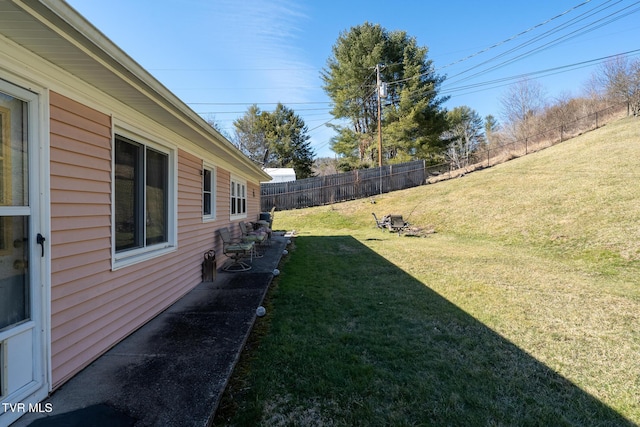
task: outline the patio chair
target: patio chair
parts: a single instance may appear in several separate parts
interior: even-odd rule
[[[258,231],[267,232],[267,238],[266,242],[269,246],[271,244],[272,228],[275,206],[268,212],[261,212],[258,219],[255,224],[255,229]]]
[[[388,215],[384,217],[380,220],[377,218],[376,214],[372,212],[372,214],[376,223],[376,226],[381,229],[385,229],[387,226],[389,222],[389,217]]]
[[[239,225],[242,235],[241,240],[244,242],[253,242],[254,246],[253,256],[257,258],[264,256],[256,249],[264,244],[268,237],[267,232],[259,230],[253,230],[253,226],[249,227],[246,225],[248,224],[240,220]]]
[[[232,240],[229,229],[225,227],[218,230],[218,232],[223,242],[223,251],[224,255],[232,259],[233,262],[229,265],[223,268],[224,271],[235,272],[247,271],[251,269],[251,265],[250,265],[241,260],[249,256],[252,263],[252,258],[254,243],[250,242],[236,241]]]
[[[405,221],[404,220],[402,216],[403,215],[389,215],[389,221],[388,226],[389,230],[393,232],[397,232],[399,234],[407,228],[409,227],[409,223]]]

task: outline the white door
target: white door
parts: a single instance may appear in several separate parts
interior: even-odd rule
[[[38,95],[0,80],[0,425],[6,425],[30,410],[36,410],[35,403],[45,397],[48,390],[46,366],[46,344],[43,338],[45,327],[43,304],[45,291],[40,274],[45,254],[45,241],[40,228],[39,196],[40,145],[38,141],[39,116]]]

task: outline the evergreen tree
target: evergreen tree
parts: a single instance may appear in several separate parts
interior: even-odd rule
[[[314,154],[309,142],[308,129],[301,117],[296,114],[293,110],[279,103],[274,111],[270,113],[263,113],[262,117],[266,140],[268,141],[272,155],[267,166],[270,167],[289,167],[294,168],[297,178],[306,178],[313,175],[312,169],[314,157]]]
[[[485,132],[486,142],[488,145],[492,145],[495,141],[496,133],[500,131],[500,126],[498,120],[492,115],[490,114],[485,117],[485,123],[484,128]]]
[[[403,31],[388,32],[379,25],[365,23],[341,34],[333,48],[333,53],[321,75],[325,90],[332,100],[334,117],[349,120],[350,126],[335,126],[337,134],[332,143],[332,148],[337,154],[370,163],[377,158],[378,89],[376,75],[376,66],[380,64],[380,80],[388,83],[388,97],[383,100],[382,116],[383,154],[386,159],[408,160],[414,158],[426,158],[441,152],[444,148],[440,136],[446,128],[446,116],[440,105],[447,99],[436,96],[443,78],[435,74],[431,61],[427,59],[428,48],[417,46],[415,38],[410,37]]]
[[[269,149],[264,133],[261,116],[262,112],[258,106],[254,104],[248,108],[247,112],[240,118],[234,121],[235,135],[233,139],[234,143],[241,151],[255,162],[259,164],[265,164]]]
[[[273,112],[262,112],[256,105],[250,106],[245,115],[234,122],[236,136],[235,140],[238,147],[250,158],[264,167],[289,167],[295,170],[297,178],[305,178],[313,175],[312,169],[314,154],[309,142],[308,129],[304,122],[294,111],[279,103]]]

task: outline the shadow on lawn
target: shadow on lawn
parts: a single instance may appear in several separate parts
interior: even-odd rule
[[[313,390],[301,399],[317,399],[318,394],[338,395],[346,389],[352,396],[341,397],[359,401],[343,407],[358,423],[424,425],[628,425],[634,424],[459,308],[352,237],[347,236],[309,237],[296,238],[296,249],[291,259],[283,268],[285,273],[273,302],[277,312],[273,333],[284,329],[288,333],[279,346],[290,345],[299,360],[289,361],[284,354],[281,369],[304,370],[295,384],[283,385],[283,394],[288,388]],[[295,277],[305,277],[305,284],[299,284]],[[309,381],[305,387],[299,381]],[[350,419],[341,418],[347,425]]]

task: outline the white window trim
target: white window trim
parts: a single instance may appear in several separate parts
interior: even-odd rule
[[[217,217],[217,210],[216,206],[217,202],[217,167],[207,161],[203,161],[203,181],[204,179],[204,170],[206,169],[211,171],[211,214],[207,215],[204,214],[204,209],[203,210],[203,222],[214,221]],[[204,186],[203,184],[202,192],[203,208],[204,208]]]
[[[171,144],[157,142],[161,139],[136,130],[125,124],[116,124],[112,130],[112,177],[111,190],[112,194],[111,213],[111,224],[112,270],[116,270],[155,258],[173,252],[177,250],[177,204],[178,200],[177,193],[177,148]],[[168,219],[167,242],[152,245],[117,253],[116,249],[115,220],[115,144],[116,135],[130,140],[168,155]]]
[[[248,189],[247,185],[247,181],[238,177],[232,175],[230,179],[230,185],[229,190],[230,188],[229,201],[229,209],[230,219],[233,220],[247,218],[248,204],[248,197],[247,193]],[[234,187],[238,184],[244,185],[244,187],[245,212],[233,214],[232,211],[232,196],[234,193]]]

